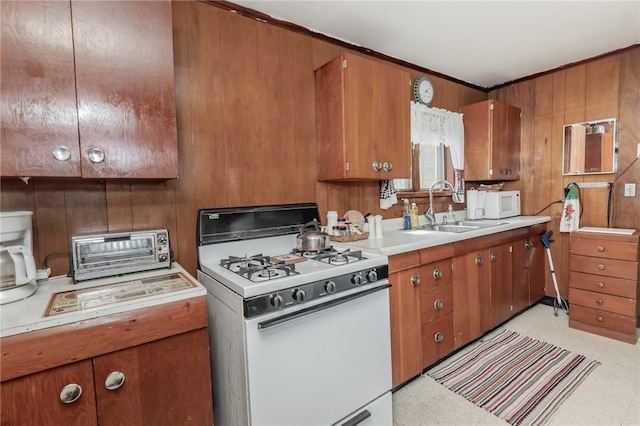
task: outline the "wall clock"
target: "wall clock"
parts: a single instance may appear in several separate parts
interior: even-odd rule
[[[415,101],[421,103],[425,105],[430,106],[433,101],[434,97],[434,88],[432,83],[427,77],[421,76],[416,79],[414,83],[414,95]]]

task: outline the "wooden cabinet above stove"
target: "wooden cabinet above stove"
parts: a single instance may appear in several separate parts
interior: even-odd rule
[[[411,79],[408,72],[398,67],[346,52],[316,70],[316,118],[317,172],[318,180],[374,180],[410,177],[411,150],[410,133],[410,106],[409,95]]]

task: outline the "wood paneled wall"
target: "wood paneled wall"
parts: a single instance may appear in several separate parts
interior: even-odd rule
[[[563,200],[564,190],[570,183],[613,182],[613,207],[609,220],[609,227],[640,229],[640,203],[637,196],[632,198],[623,197],[624,183],[640,183],[640,160],[630,167],[626,173],[621,174],[635,159],[640,136],[640,46],[505,87],[491,92],[489,96],[518,106],[522,108],[522,149],[521,160],[523,173],[520,181],[507,184],[510,189],[521,189],[523,214],[535,214],[553,201]],[[602,119],[618,117],[618,173],[586,176],[562,176],[563,135],[562,129],[565,124]],[[569,254],[569,234],[558,232],[563,208],[563,203],[556,203],[542,213],[551,216],[553,220],[549,227],[553,232],[552,254],[561,295],[566,298],[568,294]],[[581,226],[607,227],[609,188],[583,188],[578,191],[582,202]],[[556,295],[548,272],[545,291],[548,296]]]
[[[1,210],[34,210],[34,244],[38,263],[51,253],[67,253],[70,236],[90,233],[169,228],[175,258],[192,273],[196,272],[195,226],[198,208],[317,201],[323,215],[331,208],[342,212],[352,208],[393,218],[397,212],[379,210],[379,182],[316,183],[315,153],[314,70],[344,50],[339,45],[235,14],[205,3],[177,1],[173,4],[175,70],[180,179],[164,182],[51,180],[31,180],[28,185],[16,180],[2,179]],[[627,165],[640,139],[639,102],[640,48],[605,59],[502,88],[489,95],[523,107],[522,180],[511,185],[523,191],[523,214],[532,214],[563,194],[561,189],[573,179],[564,179],[560,174],[562,126],[565,122],[616,116],[620,118],[620,166]],[[461,106],[487,99],[486,92],[437,76],[430,76],[437,90],[434,106],[455,111]],[[614,226],[638,227],[637,199],[622,199],[621,182],[639,180],[637,165],[616,184]],[[585,190],[585,225],[601,226],[603,198],[596,190]],[[55,275],[68,273],[68,260],[63,254],[51,256],[48,262]],[[560,245],[567,254],[566,239],[559,235],[554,244],[557,269],[566,270],[566,255],[560,263]],[[553,216],[556,230],[560,211],[560,204],[544,212]],[[422,74],[418,69],[409,69],[412,79]],[[413,98],[409,89],[407,99]]]

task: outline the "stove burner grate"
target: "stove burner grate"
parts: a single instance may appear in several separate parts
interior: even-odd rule
[[[221,266],[246,278],[252,281],[264,281],[292,275],[299,274],[295,269],[294,264],[286,264],[282,262],[273,262],[269,256],[265,256],[261,254],[241,257],[235,256],[231,256],[220,261]]]

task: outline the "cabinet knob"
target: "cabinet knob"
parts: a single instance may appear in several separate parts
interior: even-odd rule
[[[604,318],[602,316],[598,315],[596,319],[597,319],[598,322],[603,322],[604,320]]]
[[[71,151],[65,146],[57,146],[52,152],[54,158],[59,161],[67,161],[70,159],[71,155]]]
[[[596,284],[598,288],[602,288],[601,289],[605,287],[605,284],[603,282],[599,282]]]
[[[382,167],[382,163],[379,161],[374,161],[372,164],[373,170],[377,172],[378,171],[380,171]]]
[[[124,373],[118,371],[114,371],[109,374],[105,380],[105,388],[109,390],[115,390],[119,388],[123,385],[125,381],[125,377]]]
[[[70,404],[75,402],[81,397],[82,393],[82,388],[79,384],[72,383],[64,386],[60,393],[59,397],[62,402],[66,404]]]
[[[410,281],[412,286],[414,286],[414,287],[420,284],[420,276],[416,274],[414,275],[412,275]]]
[[[475,263],[478,265],[482,265],[483,264],[483,260],[481,256],[477,256],[475,259]]]
[[[434,339],[436,343],[439,343],[443,341],[443,334],[440,332],[436,332],[434,336]]]
[[[443,303],[440,299],[436,299],[434,302],[434,309],[439,311],[440,310],[443,308]]]
[[[605,269],[605,265],[601,264],[598,264],[598,268],[599,270],[603,270]]]
[[[383,170],[386,172],[388,172],[392,170],[392,166],[393,167],[391,162],[384,162],[383,165]]]
[[[527,241],[524,243],[524,247],[527,248],[531,248],[535,247],[535,244],[531,241]]]
[[[597,305],[598,305],[602,306],[603,304],[603,300],[601,299],[597,299],[596,301]]]
[[[604,252],[605,250],[606,249],[602,246],[599,246],[596,248],[598,252]]]
[[[508,168],[503,168],[502,170],[501,168],[501,173],[505,175],[510,175],[512,173],[512,169]]]
[[[103,151],[99,149],[95,148],[88,151],[88,159],[93,163],[100,163],[104,161],[105,160],[105,156],[104,151]]]
[[[435,268],[437,269],[434,269],[433,274],[434,279],[439,280],[437,279],[441,279],[443,275],[441,270],[439,268]]]
[[[493,261],[494,262],[498,260],[498,254],[496,253],[491,253],[490,257],[491,261]]]

